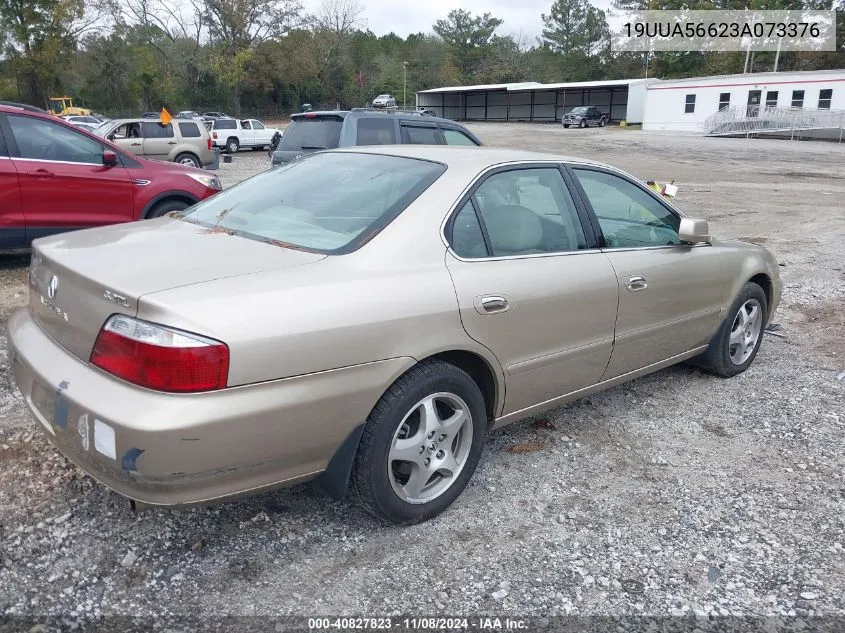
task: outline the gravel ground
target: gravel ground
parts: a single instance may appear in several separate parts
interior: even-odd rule
[[[126,500],[89,479],[49,446],[9,380],[4,336],[0,344],[0,615],[156,615],[193,613],[278,616],[328,614],[389,615],[642,615],[845,616],[845,460],[841,442],[845,421],[845,381],[836,378],[845,368],[845,223],[845,145],[799,142],[650,135],[626,129],[564,130],[555,126],[491,124],[471,126],[486,144],[553,151],[607,161],[644,178],[677,181],[680,207],[709,220],[715,235],[743,237],[769,246],[780,260],[786,289],[776,321],[782,328],[768,334],[755,363],[745,374],[725,381],[680,365],[493,433],[472,483],[451,510],[425,525],[399,529],[378,524],[350,500],[334,503],[306,485],[212,507],[132,513]],[[26,302],[26,257],[0,259],[0,319]],[[226,186],[267,167],[266,153],[244,153],[220,168]]]

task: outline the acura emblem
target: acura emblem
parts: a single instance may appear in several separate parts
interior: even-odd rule
[[[48,298],[54,299],[57,292],[58,286],[58,277],[55,275],[53,275],[50,280],[48,286],[47,293],[48,291]]]

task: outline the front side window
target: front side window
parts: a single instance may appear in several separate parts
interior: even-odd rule
[[[435,145],[442,144],[438,132],[438,128],[434,127],[421,127],[420,126],[402,126],[403,141],[407,144],[412,144]]]
[[[7,119],[19,151],[20,158],[102,165],[103,146],[91,138],[60,125],[43,119],[13,115],[8,115]]]
[[[172,124],[168,123],[166,126],[160,122],[143,122],[141,125],[141,131],[144,138],[148,139],[173,138],[174,134]]]
[[[718,108],[720,111],[725,109],[730,106],[730,93],[720,93],[719,100],[719,104]]]
[[[234,232],[245,237],[311,251],[327,253],[343,253],[355,250],[376,234],[408,206],[445,171],[445,166],[428,161],[391,156],[348,153],[324,153],[311,156],[262,173],[192,207],[183,219],[213,229],[218,228]]]
[[[475,141],[461,131],[453,129],[444,129],[442,130],[445,142],[448,145],[475,146],[479,145]]]
[[[395,124],[394,120],[387,118],[362,118],[357,121],[357,145],[387,145],[396,143]]]
[[[141,123],[136,122],[127,123],[121,124],[108,134],[108,139],[114,141],[128,139],[136,139],[141,138]],[[98,128],[98,130],[105,131],[105,128]],[[110,124],[104,124],[107,126]]]
[[[818,106],[819,109],[830,109],[831,105],[832,97],[832,89],[824,89],[820,91]]]
[[[608,248],[648,247],[681,244],[678,234],[681,218],[664,206],[647,192],[633,183],[619,176],[605,172],[577,168],[573,170],[577,177],[597,218]]]
[[[488,236],[493,257],[505,256],[568,252],[587,248],[586,238],[571,195],[558,169],[554,167],[542,168],[518,169],[501,172],[488,177],[477,189],[474,196]]]
[[[694,113],[695,110],[696,96],[695,94],[687,94],[685,100],[685,113]]]
[[[804,95],[805,91],[803,90],[793,90],[792,97],[791,106],[795,108],[803,108]]]
[[[257,121],[253,121],[251,123],[252,125],[252,129],[257,130],[261,130],[265,129],[265,127],[261,122]]]
[[[182,138],[192,138],[201,137],[200,129],[196,123],[192,122],[179,122],[179,128]]]

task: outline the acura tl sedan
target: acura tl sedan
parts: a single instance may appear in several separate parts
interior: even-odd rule
[[[579,159],[495,149],[411,145],[324,151],[261,174],[181,212],[153,220],[80,231],[35,241],[30,274],[30,304],[11,318],[8,326],[14,377],[35,418],[56,447],[98,481],[142,505],[195,504],[315,479],[329,493],[340,498],[351,488],[367,510],[389,523],[412,524],[435,516],[457,499],[475,470],[490,430],[682,361],[690,361],[721,377],[738,375],[752,364],[782,292],[774,256],[758,245],[710,238],[706,221],[689,218],[636,179],[612,167]]]

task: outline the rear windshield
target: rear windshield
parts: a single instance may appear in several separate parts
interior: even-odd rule
[[[183,216],[184,220],[207,227],[230,231],[245,237],[315,252],[340,254],[354,251],[382,229],[409,205],[446,170],[438,163],[402,157],[353,153],[318,153],[255,176],[196,205]]]
[[[338,148],[343,119],[335,116],[318,116],[316,117],[302,117],[293,119],[285,131],[278,149],[291,151],[306,150],[334,149]]]
[[[214,123],[214,129],[236,129],[237,125],[235,120],[231,119],[216,119]]]

